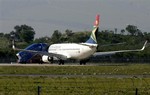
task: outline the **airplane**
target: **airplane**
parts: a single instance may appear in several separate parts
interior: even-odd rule
[[[36,62],[38,61],[42,63],[43,62],[50,62],[52,63],[54,59],[57,59],[59,61],[59,65],[64,65],[64,61],[68,59],[80,60],[80,65],[85,65],[87,62],[89,58],[89,57],[99,55],[106,55],[124,52],[141,51],[143,51],[144,50],[147,43],[147,41],[146,41],[141,49],[129,50],[110,51],[106,52],[96,52],[98,44],[97,43],[97,33],[99,29],[100,17],[99,15],[96,15],[96,19],[94,24],[93,29],[89,38],[86,42],[82,43],[61,43],[53,44],[49,46],[47,44],[41,43],[36,43],[31,45],[24,49],[20,49],[15,47],[14,42],[12,47],[14,51],[15,50],[19,50],[20,52],[15,55],[18,57],[18,62],[21,63],[25,63]],[[30,60],[33,59],[35,60]]]

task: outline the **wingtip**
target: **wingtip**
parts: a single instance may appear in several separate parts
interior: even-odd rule
[[[16,49],[15,46],[15,42],[16,41],[12,40],[12,49],[15,50]]]
[[[143,51],[145,48],[148,41],[146,40],[141,50]]]
[[[14,44],[12,47],[13,51],[14,50],[16,49]]]

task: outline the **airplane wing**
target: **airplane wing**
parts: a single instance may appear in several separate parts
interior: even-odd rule
[[[92,47],[97,47],[99,45],[97,44],[84,43],[78,43],[81,45]],[[127,42],[123,42],[121,43],[109,44],[104,45],[100,45],[99,47],[112,46],[125,44]]]
[[[122,45],[126,43],[127,42],[121,42],[123,43],[118,43],[108,44],[100,45],[99,47],[112,46],[118,45]]]
[[[50,57],[56,57],[60,59],[65,60],[67,59],[67,56],[66,56],[59,54],[50,53],[41,51],[29,50],[16,48],[13,44],[13,48],[12,46],[13,50],[22,51],[29,52],[42,55],[46,55]]]
[[[97,52],[92,55],[95,56],[99,56],[108,55],[112,55],[117,53],[126,52],[132,52],[143,51],[145,49],[147,42],[148,41],[146,41],[141,49],[129,50],[123,50],[115,51],[101,52]]]

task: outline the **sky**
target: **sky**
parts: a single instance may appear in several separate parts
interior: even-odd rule
[[[8,33],[14,30],[14,26],[18,25],[22,25],[25,24],[30,26],[33,27],[36,32],[35,38],[40,37],[48,36],[50,37],[54,31],[54,30],[58,30],[63,33],[66,29],[70,29],[74,32],[79,31],[83,31],[87,30],[88,31],[92,30],[93,24],[96,14],[100,14],[100,29],[102,30],[107,29],[111,29],[111,30],[116,28],[120,29],[124,29],[129,24],[137,26],[138,28],[144,32],[150,32],[150,0],[0,0],[0,32],[7,33]]]

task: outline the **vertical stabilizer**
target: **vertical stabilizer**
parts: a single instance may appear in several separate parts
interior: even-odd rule
[[[98,27],[99,25],[100,15],[96,15],[96,21],[95,19],[94,27]]]
[[[100,23],[99,19],[100,21],[100,16],[98,15],[96,15],[96,19],[94,23],[93,29],[90,37],[85,43],[96,44],[97,44],[97,34],[99,26],[99,21]]]

